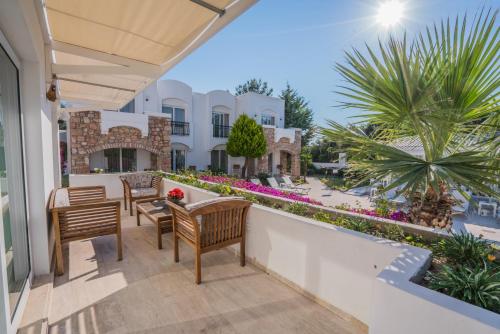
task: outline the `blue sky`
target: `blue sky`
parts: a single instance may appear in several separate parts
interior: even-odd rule
[[[226,89],[234,92],[234,87],[252,77],[263,78],[275,91],[275,97],[283,89],[287,81],[308,100],[313,110],[316,124],[325,125],[325,119],[333,119],[345,124],[356,111],[347,111],[334,107],[341,97],[334,92],[342,82],[340,77],[333,68],[336,62],[344,63],[344,51],[353,47],[363,48],[365,42],[374,47],[379,37],[387,37],[390,31],[400,34],[405,28],[410,37],[423,30],[425,26],[442,18],[467,12],[469,16],[474,15],[482,6],[500,8],[500,0],[400,0],[405,2],[405,17],[399,26],[387,31],[374,21],[380,0],[261,0],[165,75],[164,78],[181,80],[192,86],[194,91],[205,92],[215,89]]]

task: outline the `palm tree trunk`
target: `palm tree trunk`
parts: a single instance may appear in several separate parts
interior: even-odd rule
[[[452,226],[451,213],[451,208],[453,204],[453,200],[446,190],[447,189],[442,184],[438,193],[430,186],[428,186],[424,195],[419,192],[414,193],[412,197],[409,218],[410,222],[414,224],[430,227],[441,228],[449,230]]]

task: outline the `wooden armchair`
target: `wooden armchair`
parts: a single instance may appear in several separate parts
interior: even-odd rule
[[[231,197],[218,198],[186,205],[184,208],[169,201],[167,203],[172,211],[173,217],[174,257],[175,262],[179,262],[179,249],[178,240],[182,239],[195,250],[195,272],[196,276],[195,281],[199,285],[201,282],[201,254],[226,247],[230,245],[240,243],[240,262],[241,266],[245,266],[245,234],[246,218],[251,202],[239,198]]]
[[[124,197],[124,207],[127,211],[127,202],[128,200],[130,211],[130,215],[133,216],[133,208],[132,203],[137,200],[142,199],[154,198],[160,196],[161,184],[162,178],[159,176],[154,176],[150,173],[128,173],[130,174],[121,175],[120,179],[123,185]]]
[[[118,261],[122,260],[121,222],[120,217],[120,201],[106,201],[105,186],[94,186],[90,187],[80,187],[60,188],[52,191],[49,203],[49,210],[52,216],[52,222],[54,226],[55,238],[56,273],[61,276],[64,272],[62,248],[63,244],[73,241],[105,235],[116,234]]]

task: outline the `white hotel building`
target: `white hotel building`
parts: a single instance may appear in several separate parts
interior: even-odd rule
[[[266,172],[270,174],[289,173],[298,177],[301,133],[300,129],[291,128],[285,129],[284,101],[279,98],[252,93],[235,96],[225,90],[214,90],[207,93],[197,93],[187,84],[174,80],[159,80],[149,86],[119,112],[107,110],[91,111],[69,111],[70,125],[69,129],[71,172],[75,174],[93,172],[95,168],[103,169],[107,172],[120,172],[155,169],[174,170],[190,169],[203,170],[211,169],[237,175],[244,162],[243,157],[230,157],[226,152],[226,145],[231,127],[239,115],[246,114],[263,126],[268,144],[268,152],[249,167],[250,173]],[[165,131],[163,139],[159,143],[152,134],[150,126],[153,119],[157,122],[164,120],[170,124],[161,123]],[[160,151],[168,145],[169,149]]]

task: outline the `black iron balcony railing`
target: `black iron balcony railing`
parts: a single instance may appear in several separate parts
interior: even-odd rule
[[[172,135],[184,136],[188,136],[189,134],[190,129],[189,126],[189,122],[184,122],[172,121],[171,124],[171,129]]]
[[[213,128],[213,137],[220,138],[227,138],[229,135],[231,127],[229,126],[219,125],[215,125],[214,123]]]

